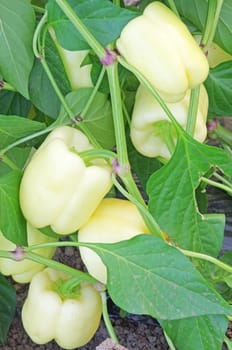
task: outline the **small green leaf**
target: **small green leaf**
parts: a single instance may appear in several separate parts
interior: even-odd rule
[[[13,171],[0,177],[0,229],[6,238],[16,244],[21,245],[27,245],[27,236],[26,223],[25,219],[22,214],[19,203],[19,186],[22,174],[18,171]]]
[[[217,256],[222,246],[223,240],[225,219],[224,215],[218,214],[204,214],[200,213],[197,202],[195,192],[200,182],[200,178],[212,167],[219,167],[230,176],[232,172],[231,160],[228,155],[223,150],[216,147],[211,147],[198,142],[183,132],[180,137],[172,158],[167,164],[150,176],[148,183],[147,190],[149,197],[149,209],[163,231],[167,233],[180,247],[200,252],[214,256]]]
[[[16,306],[16,293],[14,287],[9,283],[5,277],[0,274],[0,342],[3,346],[6,341],[8,331],[15,314]]]
[[[47,75],[41,62],[38,59],[34,64],[30,77],[29,90],[30,98],[34,105],[41,111],[52,118],[56,119],[59,113],[60,108],[61,104],[60,100],[57,95],[52,84]],[[64,97],[70,91],[71,88],[66,75],[63,64],[59,56],[56,48],[51,38],[48,35],[46,39],[45,53],[46,61],[57,85]]]
[[[84,243],[85,246],[91,248],[100,256],[107,268],[108,274],[107,287],[110,295],[115,304],[128,312],[136,314],[146,314],[158,319],[167,320],[172,320],[211,314],[227,314],[231,312],[231,308],[211,286],[207,284],[199,272],[193,266],[189,260],[175,248],[169,245],[158,238],[146,234],[142,234],[130,240],[112,244],[98,244]]]
[[[1,115],[0,113],[0,148],[2,149],[17,140],[23,137],[44,129],[45,129],[46,125],[43,123],[16,116],[10,115]]]
[[[210,73],[205,83],[209,98],[209,114],[212,116],[232,116],[232,88],[231,90],[232,84],[232,60],[227,62],[222,63],[214,68],[210,70]]]
[[[115,145],[114,128],[113,123],[111,106],[107,95],[97,91],[82,123],[84,122],[89,131],[93,133],[96,139],[101,145],[103,147],[109,149]],[[93,88],[79,88],[79,89],[68,94],[65,98],[69,106],[73,112],[77,116],[82,116],[82,112],[84,109],[93,91]],[[62,106],[57,122],[62,121],[69,118],[66,112]]]
[[[119,7],[107,0],[79,0],[78,2],[75,0],[68,0],[68,2],[74,11],[94,36],[103,46],[107,45],[118,37],[121,31],[128,21],[136,17],[138,13],[134,11],[130,11]],[[56,32],[57,38],[61,45],[63,47],[70,50],[78,50],[89,49],[88,45],[56,3],[54,0],[49,0],[47,5],[48,15],[48,23],[53,26]]]
[[[177,348],[180,350],[188,349],[189,350],[221,350],[224,338],[228,325],[228,321],[226,317],[222,315],[205,315],[207,316],[202,316],[190,318],[186,318],[181,320],[167,321],[161,321],[161,324],[167,334],[171,339]]]
[[[29,76],[33,63],[34,57],[32,47],[32,42],[35,23],[35,16],[32,5],[26,0],[15,1],[1,0],[0,3],[0,45],[1,49],[0,62],[0,74],[2,74],[5,80],[9,83],[19,92],[25,97],[28,98],[28,84]]]
[[[28,114],[31,106],[31,102],[23,97],[23,96],[16,92],[2,90],[1,92],[0,90],[0,110],[1,114],[10,115],[16,115],[20,116],[27,117]]]

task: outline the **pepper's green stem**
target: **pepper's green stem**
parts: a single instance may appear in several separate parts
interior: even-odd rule
[[[230,266],[215,258],[211,256],[204,254],[196,252],[190,251],[183,249],[182,249],[178,247],[177,249],[181,252],[186,256],[190,257],[204,260],[210,262],[224,270],[230,273],[232,273],[232,266]]]
[[[204,31],[201,43],[202,47],[203,45],[204,52],[207,52],[208,48],[211,44],[213,40],[216,31],[220,13],[223,3],[224,0],[209,0],[208,3],[208,8],[207,15],[206,24],[204,28]]]
[[[110,337],[114,342],[115,344],[119,344],[119,342],[116,335],[113,327],[110,320],[108,311],[107,306],[107,301],[106,294],[103,290],[102,292],[100,292],[102,303],[103,318],[105,325],[107,329],[107,331]]]
[[[99,158],[104,159],[110,163],[112,164],[112,162],[116,159],[117,155],[113,152],[108,150],[103,149],[101,150],[96,150],[92,149],[94,150],[84,151],[78,154],[84,161],[86,163],[90,162]]]
[[[206,183],[218,188],[223,190],[231,194],[232,196],[232,188],[225,185],[209,179],[204,177],[199,178]]]
[[[5,258],[14,260],[14,259],[13,255],[11,251],[0,250],[0,256],[1,258]]]
[[[95,38],[89,31],[87,27],[85,26],[77,15],[73,10],[66,0],[55,0],[58,5],[68,18],[85,40],[95,52],[99,58],[101,58],[105,56],[105,50]]]
[[[189,135],[193,137],[195,130],[196,125],[198,108],[199,102],[200,86],[199,86],[194,89],[191,90],[189,107],[188,112],[188,116],[187,120],[186,131]]]

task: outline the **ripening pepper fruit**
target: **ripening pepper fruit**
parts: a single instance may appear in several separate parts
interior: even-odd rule
[[[20,203],[22,211],[26,219],[36,228],[42,228],[50,225],[53,230],[59,234],[69,234],[74,232],[80,228],[89,218],[105,195],[110,189],[112,185],[111,174],[111,169],[105,162],[98,159],[93,161],[87,167],[78,153],[93,148],[88,139],[81,131],[67,126],[62,126],[53,130],[34,154],[28,164],[23,175],[20,186]]]
[[[119,53],[147,79],[166,102],[176,102],[184,98],[187,90],[195,87],[203,82],[207,77],[209,69],[207,59],[202,51],[183,22],[167,7],[158,1],[155,1],[147,6],[142,15],[137,17],[132,20],[124,27],[116,44]]]
[[[105,197],[89,220],[78,232],[78,241],[81,242],[109,243],[113,243],[129,239],[137,235],[149,233],[147,228],[136,206],[131,201],[115,198],[106,198]],[[107,281],[107,273],[106,268],[99,256],[89,248],[83,247],[79,247],[81,257],[88,271],[91,275],[105,285]]]
[[[131,140],[138,152],[148,157],[161,157],[165,159],[169,159],[171,155],[167,145],[167,139],[170,138],[172,143],[176,143],[176,134],[174,126],[170,122],[170,120],[159,104],[150,92],[144,86],[140,85],[136,93],[134,108],[132,114],[130,133]],[[206,122],[208,110],[208,96],[205,88],[202,83],[200,89],[199,102],[195,129],[194,138],[200,142],[204,141],[207,135],[207,131]],[[190,90],[188,90],[185,96],[181,101],[174,103],[167,103],[167,106],[181,126],[185,129],[187,122],[190,94]]]
[[[33,276],[38,272],[45,268],[45,266],[41,264],[25,259],[21,261],[16,261],[4,258],[0,258],[0,272],[4,275],[9,276],[11,275],[14,280],[19,283],[26,283],[30,282]],[[38,230],[33,227],[27,222],[27,235],[28,245],[31,245],[43,243],[56,241],[56,239],[52,237],[47,236],[43,234]],[[4,237],[4,236],[0,231],[0,250],[13,251],[15,248],[15,244],[10,241]],[[43,257],[50,258],[54,255],[56,248],[54,247],[48,247],[46,248],[36,249],[35,253],[42,255]]]
[[[92,285],[85,283],[81,283],[76,291],[69,295],[61,295],[59,285],[70,277],[59,271],[48,268],[44,270],[36,274],[31,281],[28,294],[22,309],[22,320],[24,329],[35,344],[44,344],[54,339],[61,348],[66,349],[73,349],[84,345],[89,342],[95,333],[99,325],[102,312],[102,307],[100,295]]]

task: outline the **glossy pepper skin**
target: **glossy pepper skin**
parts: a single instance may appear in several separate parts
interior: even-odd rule
[[[35,153],[25,169],[20,186],[20,203],[22,211],[25,217],[34,227],[39,228],[50,226],[57,234],[70,234],[80,228],[89,218],[105,195],[110,189],[112,185],[111,174],[111,169],[107,166],[105,162],[100,160],[93,161],[87,167],[78,153],[93,148],[86,136],[78,130],[67,126],[63,126],[55,129],[50,133],[43,143]]]
[[[171,125],[169,118],[149,91],[144,87],[141,84],[137,90],[134,107],[132,114],[130,134],[131,140],[138,152],[148,157],[161,157],[165,159],[170,159],[170,153],[165,138],[168,137],[168,129]],[[205,87],[201,84],[196,124],[194,135],[194,138],[200,142],[204,141],[207,135],[206,121],[208,110],[208,96]],[[190,91],[187,91],[186,95],[181,101],[174,103],[167,103],[168,107],[181,126],[185,129],[187,122],[190,95]],[[172,127],[170,136],[173,142],[176,143],[176,136],[174,127]]]
[[[208,63],[204,54],[185,25],[170,9],[160,2],[156,1],[148,5],[145,9],[143,14],[130,21],[123,29],[116,45],[119,52],[125,59],[149,80],[152,85],[166,102],[177,102],[184,98],[187,90],[195,87],[203,82],[207,77],[209,69]]]
[[[18,283],[26,283],[30,282],[33,276],[38,272],[45,268],[45,266],[41,264],[25,259],[21,261],[16,261],[9,259],[4,258],[0,258],[0,271],[3,275],[10,276]],[[27,235],[28,245],[31,245],[43,243],[56,241],[56,239],[45,235],[38,230],[33,227],[27,222]],[[0,250],[12,251],[16,248],[14,243],[5,238],[3,234],[0,232]],[[43,257],[50,258],[54,255],[56,248],[52,247],[37,249],[34,252],[43,256]]]
[[[25,331],[36,344],[44,344],[54,339],[61,348],[66,349],[73,349],[84,345],[89,342],[95,333],[99,325],[102,312],[102,307],[100,295],[92,285],[84,283],[81,284],[79,293],[70,297],[64,297],[60,296],[56,289],[56,282],[68,279],[70,277],[61,272],[48,268],[36,274],[31,281],[28,294],[22,309],[22,320]]]
[[[139,234],[145,233],[149,233],[147,228],[138,210],[134,204],[127,200],[112,198],[105,198],[101,203],[89,220],[79,231],[78,236],[78,242],[113,243],[129,239]],[[107,273],[106,268],[97,254],[88,248],[80,247],[80,251],[81,257],[90,274],[104,284],[107,282]]]

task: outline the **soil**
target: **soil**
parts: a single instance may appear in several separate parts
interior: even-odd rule
[[[107,339],[108,335],[103,322],[101,322],[99,329],[90,343],[83,347],[79,348],[79,350],[143,350],[169,350],[169,349],[161,328],[156,320],[146,316],[125,315],[125,317],[121,317],[118,310],[109,299],[108,303],[111,320],[120,343],[120,345],[115,346],[110,339]],[[4,346],[0,346],[0,350],[62,350],[55,342],[51,342],[45,345],[37,345],[33,343],[24,331],[21,321],[21,308],[27,294],[28,285],[20,285],[15,283],[15,287],[17,291],[17,308],[15,318],[10,328],[7,341]],[[225,238],[223,247],[223,251],[232,249],[232,198],[220,190],[213,188],[209,193],[209,212],[224,213],[226,214]],[[71,247],[67,247],[57,249],[55,259],[73,267],[84,269],[77,250]],[[227,335],[232,340],[232,324],[230,324]],[[230,117],[230,128],[232,131],[232,120]]]

